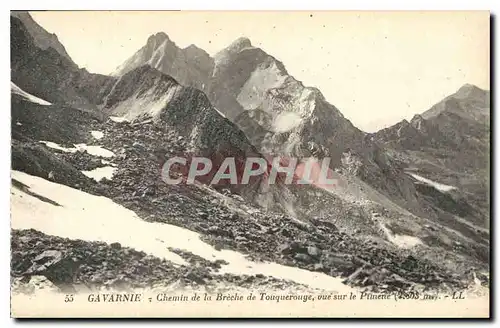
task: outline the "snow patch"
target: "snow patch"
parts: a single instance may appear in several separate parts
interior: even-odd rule
[[[111,166],[116,167],[116,164],[112,163],[111,162],[107,160],[101,159],[101,163],[104,165],[108,165]]]
[[[69,148],[63,147],[56,143],[48,141],[38,141],[41,143],[45,144],[47,147],[65,152],[72,153],[76,152],[78,150],[75,148]]]
[[[148,226],[131,211],[114,203],[108,198],[91,195],[69,187],[53,183],[38,177],[31,176],[25,173],[17,171],[12,171],[12,178],[29,186],[30,191],[48,198],[56,202],[62,206],[55,206],[23,192],[15,188],[11,189],[12,220],[11,225],[12,229],[35,229],[47,234],[66,238],[105,242],[109,243],[118,242],[125,247],[131,247],[166,259],[178,264],[187,264],[181,257],[167,250],[166,246],[155,238],[157,227],[153,224]],[[176,237],[175,233],[170,232],[165,234],[164,238]],[[143,238],[137,238],[138,234]]]
[[[439,191],[443,192],[447,192],[452,190],[457,189],[456,187],[443,184],[433,181],[429,179],[425,178],[413,173],[406,173],[408,174],[417,180],[424,183],[429,185],[433,187]]]
[[[113,113],[120,115],[124,115],[125,119],[129,121],[139,116],[146,115],[153,117],[157,117],[173,97],[180,86],[174,86],[162,93],[161,97],[157,98],[158,89],[153,88],[144,93],[144,94],[132,96],[121,102],[115,107],[113,109]]]
[[[90,132],[93,137],[97,140],[99,140],[103,138],[104,136],[103,132],[99,131],[92,131]]]
[[[11,189],[12,229],[35,229],[47,234],[73,239],[79,239],[88,241],[119,242],[122,246],[136,249],[181,265],[188,265],[179,255],[169,251],[168,247],[184,249],[211,261],[219,259],[227,261],[229,265],[223,265],[219,273],[248,274],[261,274],[289,280],[308,285],[313,288],[318,288],[342,293],[352,291],[351,287],[344,285],[341,278],[335,278],[328,275],[273,263],[259,263],[248,260],[243,254],[229,250],[217,250],[201,240],[199,234],[184,228],[168,224],[147,222],[140,219],[134,212],[119,205],[105,197],[95,196],[78,190],[17,171],[12,171],[12,178],[28,186],[32,192],[50,199],[62,206],[55,206],[23,192],[15,188]]]
[[[298,114],[291,112],[283,112],[280,114],[274,119],[273,124],[274,131],[277,132],[281,133],[289,131],[298,126],[302,123],[302,119]]]
[[[90,178],[92,178],[98,182],[105,178],[109,180],[111,180],[113,175],[116,170],[116,168],[111,166],[107,166],[105,167],[100,167],[90,171],[82,171],[83,174]]]
[[[61,146],[55,142],[45,141],[38,141],[41,143],[45,144],[47,147],[70,153],[74,153],[78,151],[87,151],[91,155],[108,158],[113,157],[116,155],[112,152],[100,146],[93,145],[89,146],[85,144],[75,144],[73,148],[68,148]]]
[[[397,136],[400,137],[401,137],[401,131],[403,127],[404,126],[400,126],[397,131]]]
[[[214,108],[222,117],[226,118],[226,116],[220,111],[216,108],[214,106]]]
[[[383,223],[378,224],[384,232],[388,240],[395,245],[401,248],[407,249],[415,247],[418,245],[422,245],[423,244],[421,240],[419,238],[407,235],[405,235],[393,234],[391,230],[386,227]]]
[[[237,101],[244,109],[258,108],[266,97],[266,91],[282,86],[286,79],[286,75],[283,74],[274,61],[269,67],[258,67],[253,72],[242,88],[237,97]]]
[[[85,144],[75,144],[74,146],[80,151],[86,150],[89,154],[96,156],[108,158],[116,156],[113,152],[102,147],[93,145],[89,146]]]
[[[123,117],[114,116],[110,116],[109,119],[114,122],[119,123],[125,122],[129,122],[130,121]]]
[[[22,97],[31,102],[46,106],[51,104],[51,103],[44,100],[26,92],[20,88],[15,84],[11,81],[11,92],[18,95],[22,96]]]
[[[150,58],[147,62],[148,65],[152,67],[158,68],[159,67],[164,56],[167,50],[168,43],[167,40],[165,40],[156,48]]]

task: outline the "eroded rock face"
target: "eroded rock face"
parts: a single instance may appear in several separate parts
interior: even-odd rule
[[[212,72],[201,81],[209,81],[199,89],[204,91],[215,109],[237,125],[244,133],[252,145],[262,154],[276,154],[302,158],[312,157],[319,158],[329,157],[331,169],[341,168],[343,155],[349,148],[360,162],[354,174],[394,200],[397,204],[418,214],[424,213],[419,200],[415,199],[413,182],[402,170],[397,159],[392,158],[375,140],[358,129],[342,115],[340,111],[326,100],[318,89],[305,86],[288,73],[283,63],[252,44],[248,38],[240,38],[216,54],[210,64],[203,65],[206,73],[192,65],[187,71],[195,69],[200,76]],[[163,62],[176,63],[178,50],[173,50],[164,55],[165,60],[153,63],[154,53],[161,43],[168,46],[171,42],[166,35],[158,34],[150,37],[145,47],[140,50],[126,62],[118,72],[126,72],[141,64],[149,65],[163,72],[171,75],[182,84],[191,85],[195,83],[169,68],[158,63]],[[126,108],[136,107],[127,103]]]
[[[101,242],[88,242],[80,240],[73,240],[46,235],[34,230],[13,231],[12,238],[12,287],[13,293],[31,294],[41,290],[53,292],[64,292],[110,290],[121,290],[128,291],[134,288],[157,288],[164,292],[168,290],[202,289],[207,288],[213,291],[218,289],[239,288],[253,289],[257,288],[278,289],[289,288],[307,290],[308,287],[289,281],[261,275],[238,275],[217,273],[221,266],[228,263],[217,261],[209,261],[191,253],[177,249],[170,249],[187,261],[188,265],[177,265],[133,249],[119,247],[115,244],[108,245]],[[36,272],[22,270],[23,263],[32,263],[39,268]],[[68,264],[61,265],[69,259],[78,265],[78,270],[74,271],[68,270]],[[42,271],[38,263],[41,259],[47,259],[46,266]]]
[[[241,130],[215,110],[204,93],[197,89],[180,85],[172,78],[147,65],[135,69],[122,76],[107,97],[104,110],[114,115],[121,115],[130,120],[152,119],[160,129],[159,134],[169,131],[176,131],[177,138],[181,138],[186,145],[183,156],[187,157],[194,156],[206,156],[215,161],[219,158],[219,162],[214,162],[213,167],[218,168],[224,157],[233,157],[242,162],[249,157],[261,157],[260,153],[248,140]],[[248,186],[239,186],[247,190]],[[238,186],[230,186],[232,188],[238,188]]]
[[[12,279],[11,287],[12,293],[29,294],[36,293],[41,290],[51,292],[60,292],[60,289],[54,284],[46,277],[42,275],[38,276],[34,276],[22,277]]]

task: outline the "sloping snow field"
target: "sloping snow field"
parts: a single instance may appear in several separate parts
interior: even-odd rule
[[[337,292],[347,292],[353,289],[343,284],[341,278],[336,278],[323,274],[273,263],[259,263],[247,260],[243,254],[228,250],[218,251],[201,240],[198,233],[173,225],[143,221],[133,212],[115,203],[108,198],[96,196],[17,171],[12,171],[12,178],[28,186],[32,192],[50,199],[62,206],[52,205],[13,187],[11,191],[12,229],[35,229],[47,234],[66,238],[86,240],[87,241],[118,242],[126,247],[130,247],[173,262],[177,264],[187,264],[180,256],[169,251],[168,247],[184,249],[211,261],[219,259],[226,261],[230,264],[222,266],[221,273],[246,274],[261,274],[294,281],[316,288]]]
[[[47,101],[33,95],[26,92],[20,88],[15,84],[11,81],[11,92],[18,95],[22,96],[22,97],[31,102],[46,106],[51,104],[51,103]]]
[[[406,173],[408,174],[417,180],[424,183],[429,185],[433,187],[439,191],[443,192],[447,192],[452,190],[457,189],[456,187],[443,184],[436,182],[418,175],[413,173]]]

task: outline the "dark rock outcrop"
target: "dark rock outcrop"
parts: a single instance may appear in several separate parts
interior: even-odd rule
[[[49,35],[37,32],[40,27],[35,23],[26,25],[22,22],[31,22],[26,13],[11,15],[11,81],[25,91],[31,94],[46,100],[54,104],[69,105],[79,108],[95,109],[102,101],[104,96],[112,86],[114,79],[104,75],[88,73],[85,69],[80,69],[69,57],[60,43]],[[16,17],[20,16],[22,20]]]

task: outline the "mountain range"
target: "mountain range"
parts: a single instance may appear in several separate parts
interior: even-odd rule
[[[347,284],[394,288],[403,280],[405,286],[417,284],[436,287],[443,283],[458,284],[471,279],[470,267],[476,268],[474,274],[488,275],[490,204],[489,200],[490,92],[467,84],[425,112],[374,133],[366,133],[357,128],[315,88],[305,86],[288,73],[283,63],[252,44],[248,38],[239,38],[213,57],[194,45],[181,49],[163,32],[151,35],[140,49],[109,75],[93,74],[74,63],[56,36],[47,32],[25,12],[12,12],[11,17],[12,169],[43,178],[93,194],[104,196],[138,213],[144,219],[177,225],[201,233],[210,244],[239,251],[267,261],[273,261],[331,275],[348,277]],[[280,155],[301,158],[331,158],[330,169],[343,181],[339,188],[328,190],[313,186],[290,186],[279,183],[271,188],[258,181],[251,185],[223,190],[206,186],[166,186],[159,180],[158,163],[177,152],[238,157]],[[57,143],[61,149],[70,149],[71,145],[96,143],[89,130],[104,131],[105,137],[98,142],[118,155],[111,160],[116,170],[112,178],[95,181],[81,172],[107,166],[87,152],[54,151],[46,142]],[[229,198],[232,205],[215,205],[214,192]],[[256,209],[244,214],[235,214],[233,202]],[[273,233],[276,240],[265,242],[262,231]],[[250,228],[255,242],[240,234]],[[406,267],[409,261],[418,274]],[[310,251],[310,247],[318,248],[321,254]],[[161,213],[170,213],[167,220]]]

